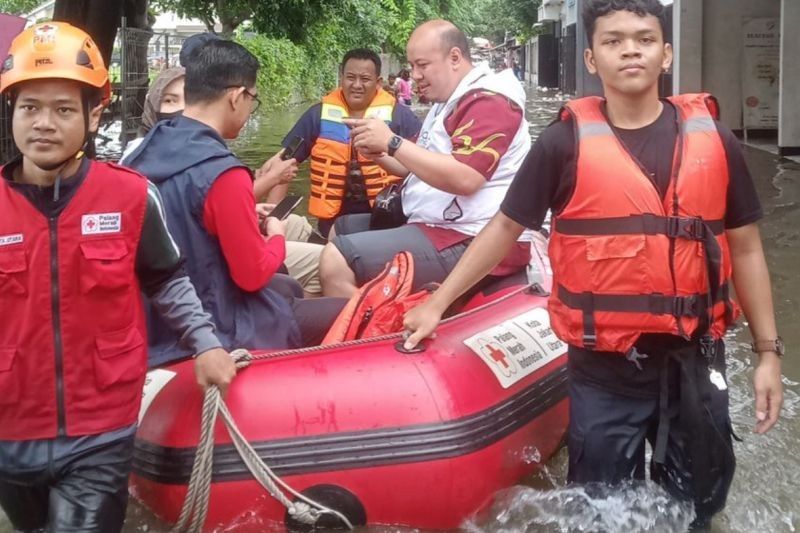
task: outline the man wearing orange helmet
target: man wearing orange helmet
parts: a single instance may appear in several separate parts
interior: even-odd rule
[[[180,253],[167,230],[158,191],[140,175],[128,169],[94,161],[85,155],[110,93],[108,74],[96,45],[86,33],[65,23],[52,22],[31,27],[15,38],[0,71],[0,93],[11,101],[13,138],[22,156],[0,168],[0,370],[0,504],[17,530],[80,531],[111,532],[121,530],[127,501],[127,482],[147,360],[147,344],[141,290],[145,293],[190,350],[197,355],[196,372],[200,385],[216,384],[225,389],[235,374],[235,367],[214,333],[214,329],[182,267]]]

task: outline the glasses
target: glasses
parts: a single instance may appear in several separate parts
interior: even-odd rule
[[[226,89],[235,88],[240,88],[240,87],[244,89],[244,94],[250,97],[252,102],[251,107],[251,114],[256,112],[260,108],[261,102],[257,94],[251,93],[248,89],[241,86],[227,86]]]
[[[255,113],[257,111],[261,104],[261,102],[257,95],[250,92],[246,89],[245,88],[244,93],[247,94],[252,100],[253,104],[251,109],[251,113]]]

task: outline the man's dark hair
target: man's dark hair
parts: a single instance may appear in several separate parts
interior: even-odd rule
[[[659,21],[662,32],[662,36],[666,37],[666,24],[665,9],[659,0],[587,0],[583,7],[582,14],[582,18],[589,47],[592,48],[593,38],[597,18],[608,15],[617,11],[629,11],[641,17],[649,15],[655,16]]]
[[[259,63],[256,57],[237,42],[221,40],[211,40],[199,46],[191,55],[191,60],[186,67],[184,97],[187,105],[204,102],[212,102],[224,94],[226,90],[232,87],[243,87],[250,88],[255,86]]]
[[[354,48],[345,53],[345,54],[340,65],[340,71],[343,72],[348,61],[352,59],[372,61],[375,66],[376,73],[376,77],[381,77],[382,63],[379,55],[374,51],[364,48]]]
[[[454,25],[450,28],[444,29],[441,34],[441,44],[443,49],[446,54],[449,53],[452,48],[458,48],[465,59],[471,63],[472,60],[470,51],[469,42],[464,32]]]
[[[179,55],[179,64],[184,67],[186,67],[190,61],[193,52],[206,43],[212,40],[219,40],[223,39],[214,33],[206,32],[190,36],[183,41]]]

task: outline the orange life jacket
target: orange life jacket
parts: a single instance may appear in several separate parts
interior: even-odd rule
[[[655,185],[615,135],[603,113],[601,97],[591,97],[570,101],[562,112],[561,120],[573,119],[577,135],[576,181],[573,195],[563,210],[555,215],[549,251],[554,273],[554,290],[549,303],[552,324],[559,337],[570,344],[600,351],[627,352],[642,333],[668,333],[686,337],[707,334],[720,338],[738,313],[728,294],[728,284],[732,270],[724,223],[729,176],[726,154],[714,121],[718,114],[716,101],[709,94],[690,94],[669,98],[680,119],[669,188],[663,202]]]
[[[403,327],[403,321],[406,311],[426,300],[431,294],[431,290],[423,290],[410,295],[414,276],[414,262],[411,252],[404,251],[397,254],[381,273],[358,290],[338,316],[322,343],[324,345],[362,338],[368,338],[401,331]]]
[[[339,215],[346,190],[351,159],[350,130],[341,120],[350,116],[341,88],[338,88],[322,98],[320,134],[311,151],[310,175],[311,185],[309,205],[309,214],[322,219],[332,219]],[[356,160],[360,167],[366,189],[366,195],[372,205],[375,197],[382,188],[401,179],[389,174],[379,166],[356,153]],[[379,88],[376,95],[365,112],[364,117],[375,116],[391,124],[393,109],[397,101],[389,93]]]

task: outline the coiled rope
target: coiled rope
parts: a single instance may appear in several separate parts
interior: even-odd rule
[[[269,494],[283,505],[294,519],[301,523],[312,525],[324,514],[335,515],[348,529],[353,530],[352,524],[343,514],[306,497],[295,490],[278,477],[258,455],[239,430],[217,387],[213,386],[207,389],[205,393],[201,423],[201,432],[186,496],[178,521],[172,529],[171,533],[200,533],[207,517],[213,465],[214,437],[214,427],[219,413],[231,436],[234,445],[247,468],[258,482]],[[248,366],[253,358],[247,350],[239,349],[230,353],[236,363],[237,370]],[[298,501],[291,501],[285,493],[293,495]]]

